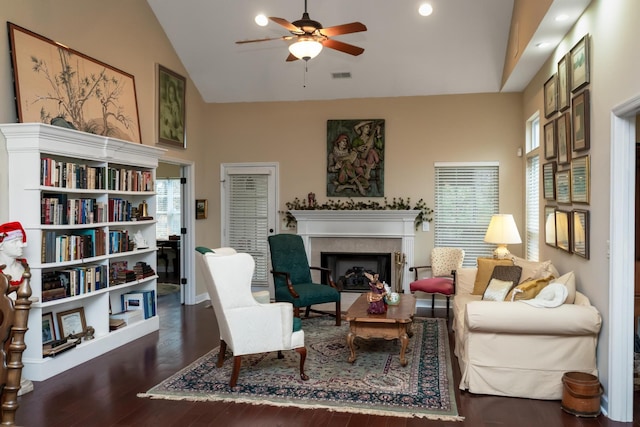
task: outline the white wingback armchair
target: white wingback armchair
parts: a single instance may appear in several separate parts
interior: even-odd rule
[[[229,385],[235,388],[241,365],[241,356],[251,354],[278,351],[278,357],[282,357],[279,351],[295,349],[300,355],[300,378],[307,381],[308,377],[304,372],[304,364],[306,357],[306,349],[304,345],[304,333],[300,328],[299,318],[294,323],[293,308],[290,303],[276,303],[266,304],[256,301],[251,291],[251,282],[255,266],[255,262],[251,255],[244,253],[216,253],[215,248],[212,252],[202,253],[197,251],[197,259],[203,273],[220,331],[220,346],[217,367],[222,367],[227,347],[232,351],[234,358],[233,369]]]

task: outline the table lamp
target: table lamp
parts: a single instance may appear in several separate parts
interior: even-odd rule
[[[495,214],[492,217],[484,239],[485,242],[499,245],[494,251],[494,258],[502,259],[510,255],[507,244],[518,244],[522,243],[518,230],[513,217],[511,214]]]

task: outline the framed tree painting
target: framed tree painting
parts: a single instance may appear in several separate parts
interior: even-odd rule
[[[556,133],[555,120],[552,120],[544,125],[544,147],[545,159],[552,159],[557,156],[556,143]]]
[[[572,213],[572,219],[573,241],[572,243],[573,253],[589,260],[589,211],[583,210],[574,210]]]
[[[157,80],[158,82],[157,107],[158,139],[160,143],[168,144],[182,148],[186,147],[186,128],[185,124],[186,118],[186,78],[158,64]]]
[[[571,150],[570,117],[568,112],[566,112],[556,119],[556,134],[558,150],[558,162],[560,165],[569,164],[571,160]]]
[[[557,104],[557,74],[553,74],[544,84],[544,113],[546,118],[548,118],[558,111]]]
[[[569,70],[570,56],[569,52],[560,59],[557,65],[558,83],[558,111],[562,112],[563,111],[570,107],[570,75]]]
[[[359,120],[327,120],[327,176],[326,180],[327,190],[327,196],[332,197],[340,196],[345,197],[384,197],[384,161],[385,139],[385,119],[361,119]]]
[[[571,200],[575,203],[583,203],[588,204],[590,200],[590,156],[586,155],[587,156],[576,157],[571,163]]]
[[[571,203],[570,182],[570,171],[566,170],[567,171],[560,171],[556,173],[556,200],[558,203],[569,204]]]
[[[544,199],[549,200],[555,200],[556,196],[555,182],[556,168],[556,162],[548,162],[543,165],[543,195]]]
[[[570,68],[571,90],[574,94],[583,87],[589,84],[590,78],[589,61],[590,63],[589,52],[589,34],[586,34],[583,38],[578,41],[570,51]]]
[[[585,90],[572,98],[573,140],[573,149],[576,151],[588,150],[590,147],[590,123],[589,94],[589,90]]]
[[[45,123],[139,143],[141,138],[134,77],[127,73],[14,24],[8,23],[18,118],[21,123]]]

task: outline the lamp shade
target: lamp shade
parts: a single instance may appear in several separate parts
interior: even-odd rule
[[[494,252],[494,256],[498,258],[503,258],[510,254],[506,247],[507,244],[518,244],[522,243],[514,218],[511,214],[497,214],[492,216],[489,226],[485,235],[484,242],[497,244],[498,246]]]
[[[299,59],[302,59],[306,61],[315,57],[322,51],[323,45],[319,42],[311,38],[301,38],[296,42],[291,44],[289,47],[289,52]]]

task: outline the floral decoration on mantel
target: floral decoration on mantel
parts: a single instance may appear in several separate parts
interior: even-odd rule
[[[416,210],[420,211],[417,215],[415,221],[416,230],[425,222],[431,222],[433,210],[427,206],[422,198],[412,206],[411,199],[396,198],[394,197],[390,203],[386,198],[381,202],[369,200],[367,201],[354,201],[352,198],[345,201],[339,199],[335,200],[329,200],[322,204],[316,203],[314,194],[310,193],[307,199],[300,199],[297,197],[292,201],[285,203],[288,211],[278,212],[284,215],[284,220],[288,228],[296,224],[296,220],[290,211],[293,210]]]

